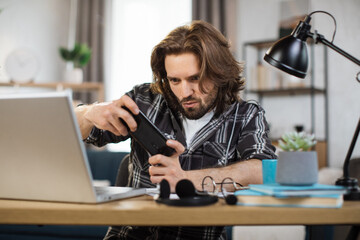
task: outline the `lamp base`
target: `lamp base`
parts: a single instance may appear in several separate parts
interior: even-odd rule
[[[355,178],[345,177],[341,177],[343,178],[339,178],[336,182],[336,185],[345,187],[350,191],[346,194],[344,194],[344,200],[349,201],[359,201],[360,199],[360,190],[358,184],[358,180]]]

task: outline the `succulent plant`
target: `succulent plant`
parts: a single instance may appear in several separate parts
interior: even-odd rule
[[[282,138],[279,141],[279,145],[282,150],[287,151],[307,151],[311,149],[316,143],[315,137],[314,134],[310,135],[304,132],[288,132],[284,134],[283,134]]]

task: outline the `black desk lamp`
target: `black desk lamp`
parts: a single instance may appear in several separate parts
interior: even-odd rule
[[[302,78],[306,76],[308,65],[308,55],[306,43],[306,38],[313,38],[317,44],[319,42],[329,47],[356,64],[360,66],[360,60],[357,59],[333,44],[333,42],[336,30],[336,22],[334,17],[326,11],[315,11],[306,16],[305,20],[300,22],[290,35],[279,40],[265,53],[264,60],[275,67],[297,77]],[[349,177],[349,164],[351,156],[355,146],[355,144],[359,135],[360,127],[360,117],[359,121],[343,165],[343,177],[336,181],[336,185],[346,186],[349,190],[349,193],[343,196],[345,200],[360,200],[360,191],[357,179]],[[327,14],[334,20],[335,28],[332,41],[330,42],[324,38],[324,36],[320,34],[319,35],[315,29],[315,33],[310,32],[311,24],[310,26],[311,15],[319,12]],[[356,76],[357,81],[360,82],[360,71]]]

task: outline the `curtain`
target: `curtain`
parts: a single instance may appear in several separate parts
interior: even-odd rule
[[[219,30],[224,34],[225,34],[226,30],[225,7],[226,1],[224,0],[193,0],[192,3],[192,12],[193,20],[202,20],[208,22],[212,24]]]
[[[230,41],[231,45],[230,51],[235,55],[236,49],[236,42],[237,22],[237,18],[236,14],[237,8],[236,0],[192,0],[192,16],[193,20],[202,20],[212,24]]]
[[[89,62],[83,69],[84,71],[84,82],[104,82],[104,48],[105,26],[105,7],[106,1],[102,0],[78,0],[77,5],[76,42],[85,43],[91,48],[92,52],[91,60]],[[78,97],[84,102],[93,102],[97,100],[97,96],[93,96],[93,93],[80,93]]]

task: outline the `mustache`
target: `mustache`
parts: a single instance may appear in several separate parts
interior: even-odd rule
[[[185,98],[184,98],[180,101],[178,102],[181,104],[185,102],[192,101],[200,101],[198,99],[190,96]]]

